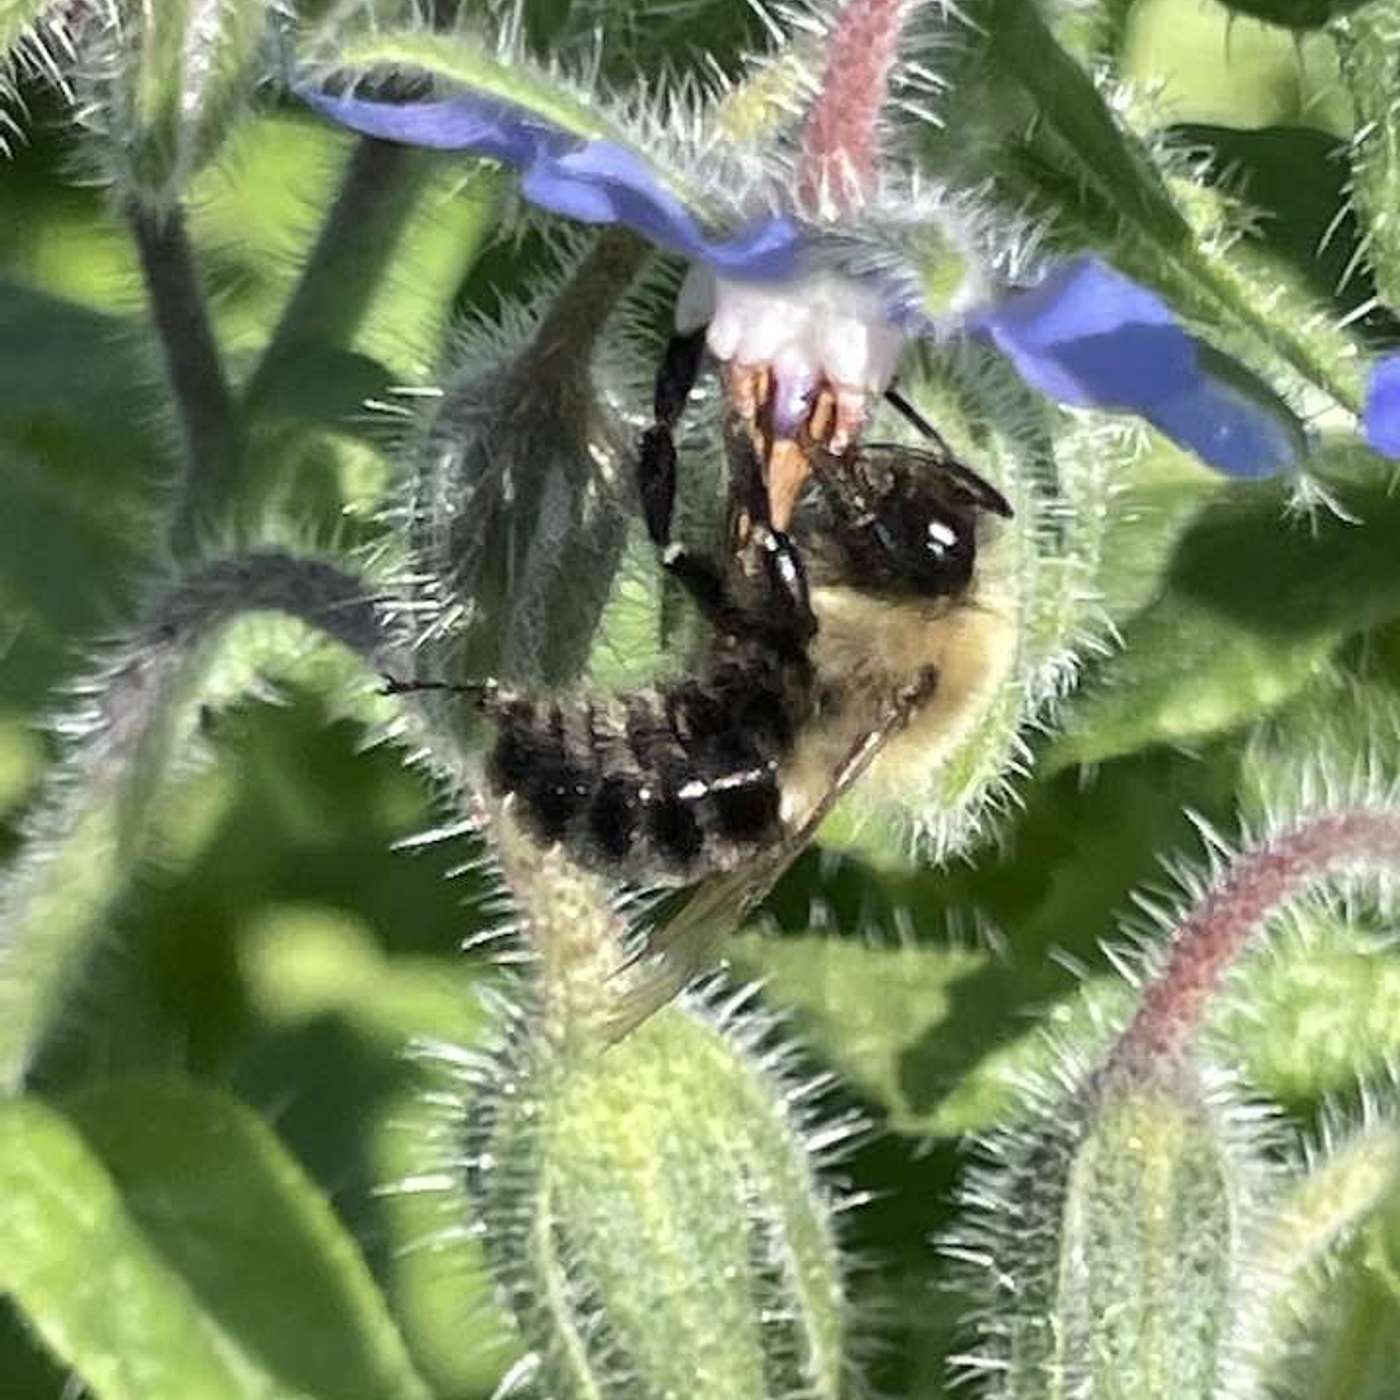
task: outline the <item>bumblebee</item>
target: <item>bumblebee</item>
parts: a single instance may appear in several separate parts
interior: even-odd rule
[[[1005,671],[1013,626],[979,588],[979,554],[992,521],[1012,514],[1004,497],[934,438],[930,450],[887,444],[851,444],[840,455],[812,446],[808,482],[785,531],[771,521],[768,484],[751,433],[735,422],[727,435],[731,476],[731,548],[723,565],[671,539],[677,463],[673,432],[700,366],[703,343],[694,336],[673,338],[657,379],[654,424],[643,436],[638,454],[640,496],[647,527],[665,568],[691,597],[711,629],[709,640],[681,679],[625,694],[533,694],[490,681],[462,687],[497,728],[486,771],[489,787],[533,838],[611,876],[654,883],[685,883],[742,866],[805,830],[874,755],[887,775],[928,756],[956,736],[963,718]]]

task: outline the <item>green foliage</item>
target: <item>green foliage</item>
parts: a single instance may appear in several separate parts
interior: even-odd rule
[[[1164,907],[1159,860],[1199,854],[1190,819],[1267,834],[1320,806],[1392,800],[1400,785],[1400,571],[1393,481],[1353,437],[1367,358],[1397,335],[1395,5],[1108,0],[1080,6],[984,0],[929,49],[943,131],[919,122],[920,168],[1028,221],[1044,250],[1101,249],[1285,400],[1312,433],[1305,486],[1224,482],[1132,425],[1050,409],[977,350],[913,364],[905,384],[967,459],[1008,489],[1021,522],[1000,543],[1018,631],[1014,673],[908,812],[847,805],[770,892],[755,927],[704,939],[805,1044],[800,1059],[771,1027],[673,1005],[606,1049],[585,1014],[655,971],[624,960],[617,909],[514,858],[510,911],[469,800],[477,736],[457,698],[396,704],[374,694],[377,673],[639,682],[672,665],[694,619],[678,614],[632,515],[629,451],[679,271],[622,234],[592,244],[519,214],[507,173],[336,135],[274,89],[282,59],[487,91],[575,134],[616,138],[687,199],[703,161],[679,161],[712,84],[753,150],[786,137],[816,68],[812,33],[784,48],[739,0],[529,2],[518,33],[481,37],[512,5],[468,6],[453,32],[429,30],[426,5],[120,4],[0,4],[0,351],[0,805],[5,917],[0,939],[0,1147],[0,1374],[7,1399],[376,1395],[484,1400],[503,1381],[564,1396],[882,1394],[944,1400],[980,1284],[962,1279],[930,1242],[969,1237],[967,1133],[1011,1144],[982,1206],[1026,1286],[991,1302],[1015,1364],[982,1383],[1000,1395],[1243,1395],[1241,1337],[1282,1394],[1379,1400],[1393,1392],[1400,1305],[1394,1085],[1400,986],[1391,894],[1351,881],[1293,911],[1211,1002],[1194,1073],[1096,1096],[1082,1088],[1135,999],[1101,942],[1125,925],[1152,948],[1171,918],[1132,923],[1132,890]],[[533,1021],[479,946],[510,917],[524,924],[555,1000]],[[1285,1116],[1265,1142],[1215,1092],[1214,1066],[1238,1071]],[[700,427],[684,445],[683,525],[704,516],[715,440]],[[189,260],[194,332],[175,336],[151,249]],[[195,416],[174,371],[195,349],[217,412]],[[189,502],[203,440],[227,452],[226,485]],[[846,1141],[860,1117],[887,1131],[860,1147]]]
[[[151,1079],[108,1082],[55,1108],[24,1099],[5,1104],[0,1134],[6,1250],[2,1281],[46,1341],[104,1394],[119,1397],[298,1395],[355,1396],[365,1391],[412,1400],[427,1396],[358,1253],[326,1202],[255,1115],[210,1088]]]

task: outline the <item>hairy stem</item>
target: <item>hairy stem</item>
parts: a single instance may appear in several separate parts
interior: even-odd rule
[[[837,213],[848,213],[876,190],[879,127],[907,6],[905,0],[849,0],[835,21],[827,47],[826,61],[819,90],[804,123],[798,193],[804,206],[816,212],[827,201]]]
[[[204,529],[222,522],[235,497],[241,458],[241,429],[208,315],[205,297],[180,209],[157,212],[134,201],[127,210],[185,443],[186,467],[170,528],[170,544],[176,557],[190,557]]]
[[[1142,1079],[1171,1068],[1179,1061],[1202,1021],[1208,1001],[1248,940],[1283,903],[1319,881],[1355,868],[1400,868],[1400,809],[1358,808],[1318,816],[1239,858],[1178,928],[1166,964],[1147,986],[1133,1020],[1113,1049],[1107,1067],[1108,1078]]]
[[[404,661],[383,626],[377,602],[355,577],[328,563],[268,551],[217,561],[178,580],[155,600],[145,617],[86,684],[82,708],[65,719],[61,728],[80,737],[53,773],[26,834],[26,853],[0,886],[0,1092],[19,1088],[35,1054],[66,1002],[69,987],[106,923],[106,914],[145,851],[174,763],[188,750],[202,703],[220,703],[250,685],[286,654],[284,645],[212,644],[236,618],[252,613],[274,612],[292,616],[346,647],[375,671],[399,669]]]
[[[558,846],[546,849],[521,831],[508,810],[494,809],[494,843],[530,949],[537,962],[544,1033],[559,1046],[606,1044],[605,1033],[615,1000],[622,989],[617,979],[625,961],[630,927],[601,879],[571,862]]]
[[[542,370],[541,362],[560,356],[571,367],[587,366],[598,338],[612,312],[651,252],[648,244],[638,235],[622,227],[608,227],[603,231],[544,316],[521,363],[520,374],[527,384],[537,380]]]
[[[305,267],[279,319],[271,339],[244,391],[244,405],[255,406],[278,370],[304,341],[344,347],[354,335],[396,251],[403,228],[414,209],[429,167],[420,154],[402,146],[367,137],[359,142],[349,159],[337,196],[327,215]]]

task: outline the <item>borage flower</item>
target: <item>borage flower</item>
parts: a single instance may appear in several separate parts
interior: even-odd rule
[[[1391,353],[1378,360],[1371,371],[1363,416],[1363,430],[1366,441],[1375,451],[1391,459],[1400,459],[1400,353]]]
[[[1235,476],[1265,476],[1296,466],[1307,446],[1298,420],[1268,387],[1185,330],[1162,299],[1090,254],[1051,266],[1034,286],[990,289],[982,268],[998,262],[995,232],[980,226],[971,202],[944,192],[912,199],[907,188],[894,199],[879,163],[880,129],[908,5],[902,0],[849,0],[829,29],[821,72],[795,144],[776,135],[761,179],[752,180],[753,151],[727,139],[716,120],[705,129],[702,163],[709,206],[651,157],[586,109],[499,75],[511,71],[479,54],[472,70],[487,77],[464,84],[460,66],[442,65],[465,90],[446,98],[396,103],[303,88],[303,98],[342,126],[382,139],[488,157],[519,169],[524,197],[538,207],[584,222],[622,224],[693,263],[675,309],[679,333],[708,325],[707,345],[722,365],[729,399],[756,429],[771,473],[780,448],[793,443],[802,464],[812,441],[839,453],[861,431],[873,401],[887,390],[908,341],[966,333],[994,345],[1028,384],[1066,405],[1136,414],[1213,467]],[[924,261],[907,245],[931,242],[961,269],[950,292],[935,306]],[[429,76],[444,76],[431,62],[420,63]]]

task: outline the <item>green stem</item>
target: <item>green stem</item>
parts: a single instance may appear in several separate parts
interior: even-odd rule
[[[304,342],[343,347],[351,341],[398,248],[403,228],[412,214],[431,166],[420,153],[395,144],[366,137],[357,144],[348,162],[337,196],[327,215],[305,267],[264,352],[244,389],[243,404],[252,414],[277,372]]]
[[[1343,78],[1355,105],[1356,133],[1352,143],[1353,201],[1366,233],[1368,259],[1381,297],[1392,310],[1400,310],[1400,109],[1396,97],[1400,86],[1400,0],[1373,0],[1367,5],[1334,21],[1330,30],[1337,44]]]
[[[127,211],[185,443],[186,467],[170,528],[170,545],[176,558],[191,556],[205,530],[224,523],[235,498],[242,457],[241,428],[209,317],[203,289],[181,210],[157,211],[134,201]]]

